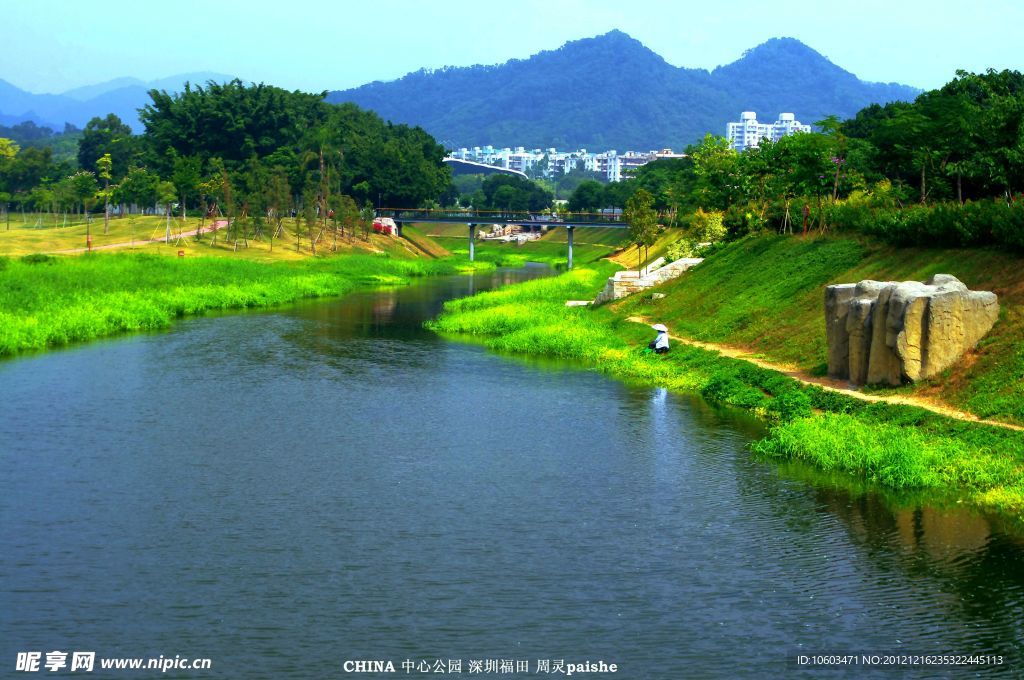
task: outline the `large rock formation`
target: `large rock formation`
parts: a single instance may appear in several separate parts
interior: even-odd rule
[[[937,374],[954,364],[990,330],[998,316],[998,302],[995,293],[968,290],[965,285],[953,276],[938,273],[926,282],[882,282],[867,280],[854,284],[840,284],[827,287],[825,293],[826,334],[828,346],[828,372],[830,376],[849,379],[854,384],[883,384],[898,385],[906,381],[918,381]]]

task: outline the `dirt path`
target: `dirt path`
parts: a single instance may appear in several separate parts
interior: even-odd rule
[[[226,220],[218,220],[205,227],[200,227],[179,233],[172,231],[171,238],[171,244],[179,238],[191,237],[201,233],[210,233],[217,229],[225,228],[229,222]],[[164,240],[164,235],[158,238],[142,239],[138,239],[133,242],[126,242],[96,246],[91,249],[92,251],[122,248],[151,243],[160,242]],[[49,254],[65,254],[86,252],[89,248],[78,248],[72,249],[53,251]]]
[[[770,362],[756,356],[747,350],[722,344],[705,342],[677,336],[670,333],[669,337],[677,342],[715,352],[727,357],[743,360],[763,368],[779,372],[805,384],[818,386],[824,389],[869,402],[882,402],[915,406],[951,418],[1019,431],[1024,431],[1024,426],[1015,425],[991,420],[982,419],[975,415],[925,398],[903,395],[883,395],[867,394],[852,386],[847,381],[826,377],[814,376],[793,366]],[[632,316],[627,321],[649,325],[648,321],[642,317]]]

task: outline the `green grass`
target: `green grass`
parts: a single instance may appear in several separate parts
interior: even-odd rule
[[[473,264],[452,258],[436,260],[399,259],[378,255],[344,255],[293,262],[266,263],[223,257],[170,258],[149,254],[95,254],[75,257],[32,255],[17,259],[0,257],[0,355],[67,344],[129,331],[166,328],[175,318],[217,310],[272,306],[306,298],[337,296],[359,287],[404,284],[417,277],[494,267],[488,263]]]
[[[963,362],[941,378],[898,390],[932,397],[980,416],[1024,425],[1024,271],[1020,259],[990,250],[898,248],[868,244],[849,238],[750,237],[748,238],[725,247],[687,275],[658,288],[666,297],[656,301],[641,295],[621,305],[622,313],[647,316],[666,323],[674,333],[701,340],[746,347],[772,361],[790,364],[816,374],[822,372],[827,360],[823,310],[823,289],[827,284],[864,280],[923,280],[935,273],[952,273],[973,289],[996,291],[1002,309],[999,321],[969,361]]]
[[[12,209],[7,216],[0,214],[0,231],[27,229],[37,230],[41,229],[64,228],[86,224],[86,217],[80,214],[46,213],[29,212],[25,213]],[[94,224],[97,217],[102,231],[103,215],[93,216]]]
[[[942,426],[910,429],[903,425],[879,422],[870,418],[848,414],[826,413],[819,417],[803,417],[773,428],[771,436],[755,444],[754,450],[763,454],[810,461],[826,470],[838,470],[867,478],[893,488],[960,488],[985,491],[1000,486],[1003,480],[1022,480],[1022,455],[1010,456],[985,445],[981,433],[968,432],[959,437],[951,430],[944,432]]]
[[[643,252],[643,265],[667,255],[668,246],[680,239],[686,237],[686,233],[677,228],[664,229],[658,236],[654,244]],[[637,269],[637,248],[624,240],[621,246],[623,250],[614,256],[613,260],[627,269]]]
[[[435,258],[444,257],[450,255],[450,251],[441,246],[436,240],[428,236],[414,226],[408,225],[403,225],[403,234],[404,238],[413,244],[416,249],[422,253]]]
[[[218,232],[215,243],[212,233],[204,233],[201,239],[190,237],[176,238],[176,234],[196,229],[202,223],[199,218],[190,216],[183,223],[178,216],[171,219],[172,241],[166,245],[162,242],[167,222],[164,216],[129,216],[110,219],[108,233],[103,234],[103,217],[94,215],[89,231],[94,249],[117,244],[117,250],[154,253],[176,257],[180,250],[187,256],[221,256],[270,262],[286,260],[298,260],[330,253],[336,244],[338,253],[387,253],[395,257],[415,257],[424,255],[425,250],[438,257],[448,254],[429,238],[419,237],[416,241],[425,247],[420,250],[402,239],[370,233],[368,238],[347,236],[335,238],[328,230],[321,234],[315,254],[310,246],[308,228],[300,221],[284,219],[282,237],[270,240],[270,226],[265,227],[264,236],[257,240],[251,233],[246,243],[239,237],[238,243],[223,229]],[[10,231],[0,224],[0,256],[21,256],[36,253],[65,253],[85,249],[87,228],[82,220],[72,223],[69,217],[68,227],[53,225],[53,215],[40,215],[42,227],[36,228],[32,216],[28,215],[28,225],[12,223]],[[300,237],[298,250],[296,246],[296,229]],[[208,226],[212,223],[208,218],[203,224]],[[158,241],[146,243],[150,238]]]
[[[893,489],[945,489],[983,508],[1001,511],[1018,521],[1024,521],[1024,433],[955,420],[915,407],[866,402],[801,383],[785,375],[692,346],[676,345],[668,355],[654,355],[644,350],[653,333],[645,326],[624,321],[624,314],[611,308],[565,308],[564,300],[592,298],[615,269],[607,262],[551,278],[519,284],[446,304],[443,315],[427,324],[438,332],[474,335],[496,351],[550,355],[583,361],[596,369],[617,377],[701,394],[710,401],[750,410],[774,424],[768,437],[754,446],[759,455],[808,461],[826,470],[837,471]],[[784,297],[786,283],[772,294]]]
[[[491,262],[499,266],[519,266],[528,261],[544,263],[554,266],[565,266],[567,262],[567,243],[542,239],[520,244],[496,241],[477,241],[475,248],[475,257],[478,261]],[[613,250],[608,246],[593,244],[574,244],[574,266],[592,263],[610,254]],[[442,241],[446,248],[454,255],[468,259],[469,243],[466,239]]]
[[[621,248],[628,244],[628,230],[624,228],[590,227],[577,227],[574,234],[574,244],[586,244],[603,245],[613,249]],[[543,240],[556,242],[567,243],[567,230],[561,227],[557,227],[552,229],[543,236]]]
[[[438,238],[453,238],[468,239],[468,224],[452,223],[414,223],[414,227],[424,234],[431,237]],[[478,226],[478,230],[482,228]]]

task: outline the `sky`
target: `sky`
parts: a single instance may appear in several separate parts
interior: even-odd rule
[[[288,2],[257,0],[105,0],[100,4],[69,0],[0,0],[4,40],[0,78],[33,93],[55,93],[124,76],[150,80],[182,73],[210,71],[305,91],[344,89],[375,80],[392,80],[417,69],[499,63],[619,28],[675,65],[710,69],[738,59],[744,51],[776,36],[797,38],[863,80],[901,83],[927,89],[937,87],[954,77],[956,70],[1024,69],[1024,0],[859,0],[829,3],[781,0],[715,2],[620,0],[294,0]]]

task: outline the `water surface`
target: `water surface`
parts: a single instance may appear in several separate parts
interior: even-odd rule
[[[0,666],[12,674],[17,651],[92,650],[105,657],[210,657],[214,668],[179,677],[341,678],[344,660],[365,659],[412,661],[469,660],[528,660],[533,677],[539,660],[607,661],[626,678],[788,677],[799,673],[797,654],[924,653],[1003,654],[1014,667],[910,670],[909,677],[1019,673],[1024,633],[1024,540],[979,515],[836,485],[802,468],[756,461],[744,446],[764,433],[757,422],[663,390],[625,385],[575,366],[497,356],[476,345],[447,341],[421,328],[443,300],[524,276],[520,271],[444,279],[273,311],[186,320],[169,332],[122,338],[0,363]],[[859,668],[845,673],[867,678],[884,671]]]

